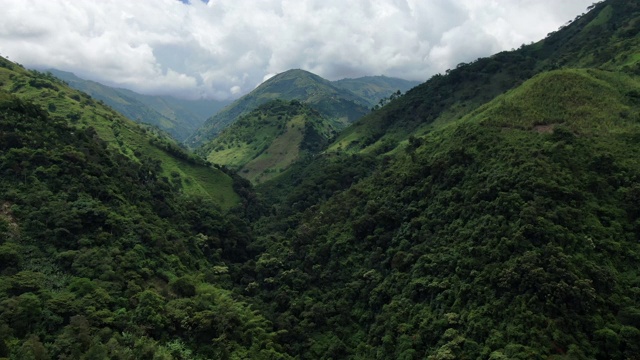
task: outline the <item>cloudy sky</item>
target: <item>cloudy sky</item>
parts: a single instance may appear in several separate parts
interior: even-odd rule
[[[384,75],[422,81],[459,63],[469,61],[540,39],[583,12],[595,0],[237,0],[193,0],[189,3],[173,0],[0,0],[0,54],[29,68],[55,68],[73,72],[82,77],[148,94],[172,94],[184,97],[234,98],[248,92],[272,75],[293,68],[305,69],[331,80],[369,75]]]

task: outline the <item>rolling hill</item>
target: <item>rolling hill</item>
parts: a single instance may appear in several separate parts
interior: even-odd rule
[[[284,334],[280,339],[289,353],[304,359],[335,358],[366,359],[446,359],[469,358],[508,359],[626,359],[640,356],[640,300],[635,266],[640,259],[640,213],[636,204],[640,179],[640,56],[640,6],[636,1],[612,0],[594,4],[588,13],[537,43],[465,64],[433,78],[345,129],[327,151],[310,161],[294,165],[272,181],[256,186],[273,211],[255,223],[256,247],[264,251],[256,260],[253,294],[262,298],[263,310]]]
[[[287,188],[285,174],[259,190],[284,193],[277,203],[278,214],[263,219],[256,227],[265,252],[260,256],[256,281],[265,284],[254,293],[263,298],[265,313],[273,313],[272,321],[289,331],[281,340],[292,353],[304,358],[529,358],[632,358],[640,353],[638,345],[640,299],[634,295],[639,284],[635,267],[640,258],[640,220],[636,202],[640,173],[640,104],[636,95],[640,87],[638,76],[593,69],[563,69],[542,73],[458,120],[438,127],[423,137],[417,137],[383,160],[372,172],[359,154],[305,166],[303,181]]]
[[[156,126],[160,129],[168,133],[177,140],[181,142],[194,132],[211,116],[226,106],[228,102],[212,100],[190,100],[180,99],[168,96],[155,96],[143,95],[126,89],[109,87],[96,82],[82,79],[71,73],[53,69],[47,71],[61,79],[74,88],[90,95],[95,99],[100,100],[128,118],[137,122]]]
[[[0,357],[24,359],[75,358],[119,359],[166,358],[193,358],[193,353],[210,358],[239,357],[288,359],[272,341],[275,335],[268,321],[230,290],[229,269],[247,260],[247,223],[218,210],[218,205],[204,194],[188,196],[181,192],[174,177],[170,180],[163,176],[159,160],[150,157],[128,158],[118,149],[104,142],[93,127],[72,125],[64,117],[53,115],[41,107],[0,90],[0,279]],[[55,82],[50,82],[63,96],[67,90]],[[44,78],[29,76],[43,84]],[[212,343],[211,335],[220,339]]]
[[[566,67],[593,67],[636,74],[640,74],[640,58],[637,50],[640,45],[640,25],[635,17],[639,10],[635,2],[611,1],[593,5],[592,11],[578,16],[571,24],[551,33],[544,39],[534,44],[523,46],[515,51],[503,52],[465,64],[461,64],[443,74],[437,74],[424,83],[408,91],[405,95],[357,122],[340,134],[332,149],[353,152],[387,152],[401,141],[406,141],[410,135],[420,136],[430,131],[433,125],[457,120],[483,104],[541,72]]]

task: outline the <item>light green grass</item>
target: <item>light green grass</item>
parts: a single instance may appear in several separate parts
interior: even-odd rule
[[[613,7],[609,5],[604,8],[593,21],[592,21],[585,27],[585,31],[592,27],[604,25],[609,22],[609,21],[613,15]]]
[[[302,130],[304,127],[306,119],[303,115],[298,115],[291,120],[287,125],[287,129],[283,135],[276,138],[264,152],[244,166],[241,172],[246,178],[254,182],[262,182],[274,177],[293,163],[299,157],[300,149],[300,145],[303,139],[303,134]]]
[[[593,134],[604,131],[618,130],[626,126],[636,126],[637,120],[625,97],[628,91],[640,89],[636,80],[622,73],[615,73],[596,70],[584,70],[572,69],[543,73],[526,82],[519,87],[498,97],[467,116],[467,120],[476,121],[493,126],[533,130],[535,126],[564,124],[577,134]]]

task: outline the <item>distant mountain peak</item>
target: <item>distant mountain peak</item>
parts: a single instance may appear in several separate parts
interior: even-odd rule
[[[332,121],[339,128],[343,127],[368,113],[370,108],[367,100],[342,87],[337,86],[330,81],[308,71],[299,69],[291,69],[272,77],[260,85],[250,93],[245,95],[223,110],[209,119],[187,142],[192,147],[198,147],[212,139],[224,129],[241,116],[248,113],[261,105],[274,99],[291,100],[298,100],[310,106]]]

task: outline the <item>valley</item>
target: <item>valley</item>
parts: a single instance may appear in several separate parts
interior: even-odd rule
[[[277,74],[224,108],[192,109],[201,120],[175,112],[171,104],[101,87],[100,93],[129,101],[130,113],[70,87],[52,74],[33,71],[0,57],[0,359],[634,359],[640,356],[640,145],[640,4],[630,0],[608,0],[592,4],[588,11],[534,43],[458,65],[419,84],[379,75],[332,81],[298,68]],[[131,118],[143,112],[160,121],[150,126]]]

